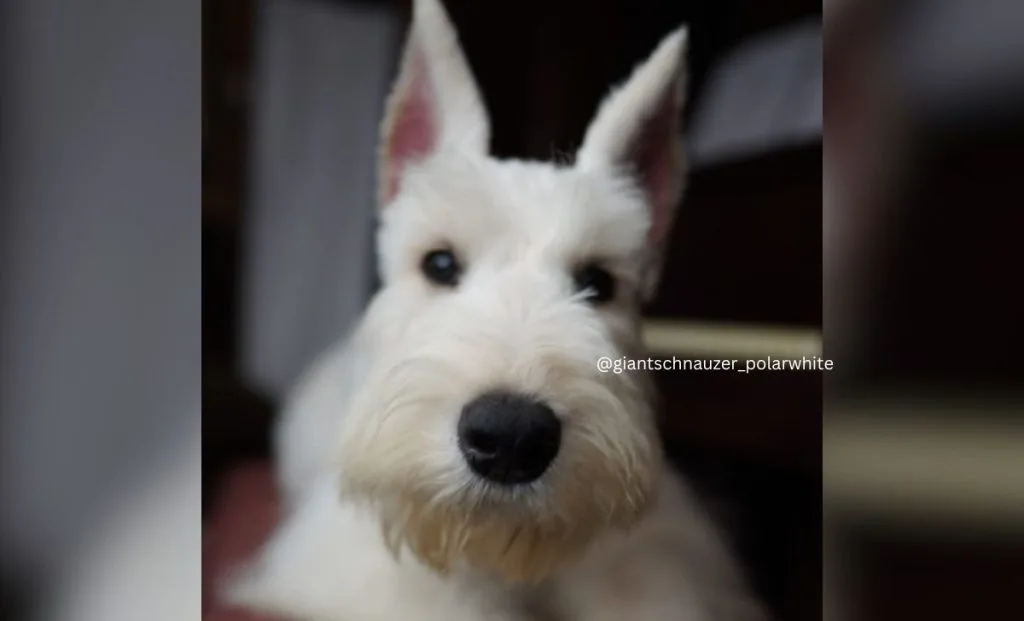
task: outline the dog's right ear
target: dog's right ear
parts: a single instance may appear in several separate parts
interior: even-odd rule
[[[682,196],[686,167],[680,132],[681,115],[685,97],[685,60],[688,37],[687,26],[681,26],[664,38],[647,60],[637,66],[625,82],[606,97],[586,132],[583,143],[577,154],[577,167],[584,170],[596,170],[630,175],[644,193],[649,204],[651,221],[647,239],[651,260],[642,287],[643,298],[648,299],[654,294],[662,265],[664,247],[670,232],[675,211]]]
[[[460,46],[456,32],[440,0],[414,0],[412,25],[405,44],[399,75],[388,99],[382,130],[379,158],[379,178],[378,199],[381,209],[391,202],[399,190],[402,176],[409,165],[444,149],[454,149],[486,155],[489,149],[490,132],[489,121],[482,98]]]

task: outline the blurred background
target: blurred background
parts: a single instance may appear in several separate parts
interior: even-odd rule
[[[841,372],[827,376],[824,424],[825,616],[831,619],[1009,619],[1024,613],[1019,594],[1024,586],[1024,428],[1021,380],[1024,376],[1024,303],[1020,297],[1024,256],[1017,234],[1024,229],[1021,153],[1024,146],[1024,4],[1010,0],[902,2],[828,0],[825,4],[825,54],[824,337],[826,357],[835,359]]]
[[[659,355],[692,358],[796,357],[821,354],[822,102],[821,5],[813,0],[646,1],[528,0],[513,2],[445,1],[492,116],[492,152],[498,156],[541,159],[574,152],[603,95],[651,53],[661,38],[684,22],[691,26],[689,100],[684,119],[692,168],[688,194],[673,232],[662,286],[646,317],[647,342]],[[410,1],[223,0],[204,4],[203,286],[204,466],[208,538],[217,539],[251,517],[225,517],[251,494],[249,474],[268,457],[268,430],[283,396],[311,360],[350,327],[376,287],[373,238],[377,130],[408,24]],[[693,478],[720,515],[759,592],[782,620],[812,620],[820,616],[821,498],[821,373],[676,373],[658,377],[666,399],[662,422],[671,455]]]
[[[57,0],[10,0],[0,3],[0,585],[0,619],[152,620],[195,618],[199,615],[200,512],[201,200],[200,3],[196,0],[100,0],[91,4]]]
[[[828,374],[673,375],[660,378],[666,398],[664,426],[671,453],[716,504],[761,593],[780,619],[1019,619],[1024,573],[1024,426],[1020,385],[1022,352],[1020,154],[1024,145],[1024,7],[1016,0],[827,0],[823,6],[787,1],[489,3],[448,0],[494,119],[494,153],[533,158],[572,150],[602,93],[681,20],[692,24],[691,95],[686,121],[694,171],[662,289],[648,312],[646,337],[664,355],[734,357],[820,353],[837,363]],[[237,471],[266,461],[268,425],[287,386],[317,350],[346,329],[376,285],[369,262],[375,130],[408,14],[407,3],[306,0],[113,0],[7,0],[0,8],[0,251],[0,618],[155,620],[203,617],[200,573],[204,517],[208,524],[236,497]],[[237,532],[268,517],[249,509]],[[199,430],[200,382],[203,406],[202,453]]]

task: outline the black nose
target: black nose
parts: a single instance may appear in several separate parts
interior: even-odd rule
[[[536,480],[544,473],[559,451],[561,436],[561,422],[547,405],[534,398],[502,392],[490,392],[479,396],[464,407],[458,424],[459,446],[468,464],[473,471],[487,480],[506,485],[524,484]]]

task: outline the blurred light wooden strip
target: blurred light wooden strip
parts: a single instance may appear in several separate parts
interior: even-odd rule
[[[858,414],[826,415],[823,427],[824,498],[826,507],[841,517],[906,523],[911,526],[966,525],[1009,528],[1024,533],[1024,426],[1018,422],[979,422],[979,412],[970,411],[957,418],[944,412],[941,417],[908,420],[909,410],[904,406],[902,416],[885,416],[874,408]]]
[[[821,356],[822,342],[820,330],[738,323],[721,323],[682,321],[649,320],[644,322],[643,339],[652,354],[686,356],[709,356],[718,359],[762,359],[770,356],[782,358],[800,358],[804,356]]]

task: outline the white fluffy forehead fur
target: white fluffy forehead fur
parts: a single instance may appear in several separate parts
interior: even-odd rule
[[[572,293],[571,271],[593,261],[613,273],[622,285],[635,284],[639,278],[650,222],[649,210],[640,189],[629,178],[545,163],[452,155],[436,157],[409,168],[403,180],[403,189],[392,204],[384,211],[378,241],[381,252],[381,270],[386,284],[407,276],[422,279],[418,269],[424,253],[440,248],[451,248],[467,273],[516,266],[564,274],[566,294]]]

